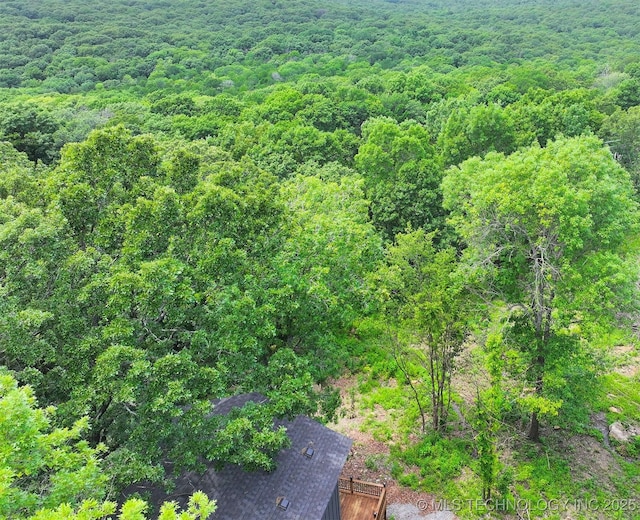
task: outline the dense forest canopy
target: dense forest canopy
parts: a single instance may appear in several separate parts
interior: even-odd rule
[[[273,456],[288,442],[284,430],[273,428],[273,418],[306,413],[325,421],[336,420],[340,398],[331,380],[350,370],[372,387],[395,380],[407,431],[393,468],[411,463],[422,468],[421,481],[409,470],[403,482],[433,493],[442,491],[428,477],[446,471],[427,466],[440,449],[460,475],[466,464],[474,477],[463,486],[472,496],[535,497],[547,476],[522,484],[530,475],[496,448],[516,430],[525,460],[547,431],[590,432],[589,414],[613,407],[605,397],[613,384],[633,397],[640,382],[608,373],[610,346],[635,341],[628,328],[636,319],[640,168],[640,12],[635,2],[623,0],[290,1],[20,0],[0,3],[0,397],[6,420],[0,426],[0,518],[69,518],[88,507],[88,518],[103,518],[115,505],[101,501],[140,479],[160,482],[184,470],[236,462],[249,470],[273,468]],[[617,450],[630,469],[608,488],[606,497],[639,495],[639,436]],[[243,392],[262,392],[269,400],[222,417],[211,414],[211,400]],[[473,351],[468,380],[484,380],[470,397],[459,394],[453,377],[460,354]],[[187,518],[205,518],[214,506],[198,495]],[[450,435],[452,401],[468,430]],[[139,518],[144,505],[134,501],[122,518]],[[625,421],[640,421],[633,403]],[[13,423],[21,425],[13,442],[7,433]],[[550,498],[577,491],[559,487]],[[97,483],[88,492],[83,479]]]
[[[448,72],[453,68],[530,62],[541,57],[553,74],[570,69],[614,68],[619,71],[640,52],[635,38],[637,9],[633,2],[614,1],[508,2],[419,2],[311,2],[197,2],[186,0],[168,3],[118,0],[107,4],[46,0],[39,2],[4,2],[0,8],[0,62],[3,87],[37,87],[65,93],[91,90],[97,84],[107,86],[135,84],[156,91],[162,79],[180,79],[215,87],[224,81],[249,82],[248,87],[270,84],[272,71],[288,82],[308,73],[332,76],[354,63],[365,62],[384,70],[427,65],[438,72]],[[537,78],[520,78],[534,83]]]

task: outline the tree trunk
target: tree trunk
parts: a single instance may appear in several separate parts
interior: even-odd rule
[[[543,356],[539,356],[536,361],[538,376],[535,385],[535,396],[542,396],[543,390],[543,377],[545,366],[545,359]],[[539,432],[540,426],[538,413],[534,411],[531,415],[530,425],[529,426],[528,437],[532,442],[540,442],[540,436]]]
[[[426,421],[425,417],[426,413],[422,404],[418,390],[412,381],[409,369],[405,362],[405,359],[400,352],[399,342],[396,336],[388,332],[394,346],[392,353],[394,359],[404,376],[411,389],[418,407],[422,424],[422,434],[426,433]]]
[[[539,421],[537,412],[533,412],[531,415],[530,425],[529,426],[528,437],[530,441],[536,442],[540,442],[539,427]]]

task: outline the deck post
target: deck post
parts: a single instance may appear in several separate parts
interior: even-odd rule
[[[351,475],[350,480],[350,492],[352,495],[354,491],[353,490],[353,478]]]

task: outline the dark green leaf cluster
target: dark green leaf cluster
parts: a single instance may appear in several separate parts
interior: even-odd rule
[[[65,146],[58,166],[49,170],[32,169],[24,157],[5,146],[0,204],[0,278],[2,295],[0,364],[15,372],[20,381],[31,384],[43,402],[59,405],[58,420],[65,424],[87,415],[91,423],[90,442],[108,445],[107,464],[123,485],[137,478],[158,478],[168,460],[174,469],[200,467],[206,460],[238,463],[252,469],[273,467],[273,456],[288,442],[284,430],[273,430],[273,417],[315,414],[319,407],[330,417],[337,403],[330,392],[317,393],[313,387],[341,366],[333,336],[346,328],[362,309],[365,292],[356,284],[379,253],[379,242],[367,218],[358,178],[343,177],[338,183],[304,176],[284,186],[245,157],[238,162],[209,144],[173,141],[168,149],[150,135],[135,136],[120,126],[93,132],[85,142]],[[267,404],[247,407],[226,417],[213,414],[211,400],[244,391],[264,393]],[[371,244],[360,251],[359,243]]]

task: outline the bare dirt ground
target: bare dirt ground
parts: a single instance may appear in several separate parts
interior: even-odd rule
[[[634,377],[640,373],[640,361],[636,349],[630,345],[626,345],[622,346],[618,346],[613,349],[614,358],[618,361],[615,371],[618,373],[627,377]]]
[[[378,422],[393,424],[394,418],[380,406],[375,405],[374,410],[363,412],[357,390],[358,382],[356,376],[345,376],[333,382],[334,386],[340,389],[342,400],[340,419],[330,427],[354,440],[352,450],[342,472],[342,477],[387,484],[388,512],[396,520],[456,520],[455,515],[448,511],[436,511],[434,505],[440,497],[416,491],[398,484],[391,474],[390,453],[389,446],[401,441],[395,434],[388,442],[377,441],[367,427],[363,427],[367,418],[372,413]],[[608,441],[608,421],[602,412],[591,417],[591,426],[603,433],[603,439],[599,440],[589,435],[568,434],[560,429],[544,428],[542,433],[555,452],[564,453],[574,479],[578,481],[588,481],[598,474],[598,485],[610,492],[615,492],[615,481],[621,477],[622,471],[613,449]],[[473,346],[471,345],[460,355],[457,373],[453,377],[453,386],[461,400],[457,403],[453,403],[450,421],[460,435],[471,428],[465,417],[479,390],[487,385],[488,376],[483,370],[479,370],[473,358]],[[621,346],[615,348],[613,353],[617,361],[615,371],[627,377],[640,377],[640,354],[633,346]],[[515,429],[498,441],[502,462],[509,465],[513,448],[524,442],[524,430],[518,433]],[[563,518],[573,518],[569,510]]]
[[[362,425],[364,421],[362,414],[357,413],[357,407],[352,407],[352,395],[350,390],[357,388],[357,381],[354,376],[340,378],[333,382],[334,386],[340,389],[343,405],[341,417],[336,424],[330,425],[333,429],[347,436],[353,440],[351,453],[343,469],[342,477],[386,484],[388,504],[414,505],[419,511],[419,515],[424,516],[433,511],[431,507],[424,506],[431,503],[436,498],[429,494],[417,492],[406,487],[400,486],[391,474],[391,469],[388,463],[389,451],[389,444],[375,440],[371,434],[362,430]],[[382,408],[376,407],[375,413],[381,417],[386,413]]]

